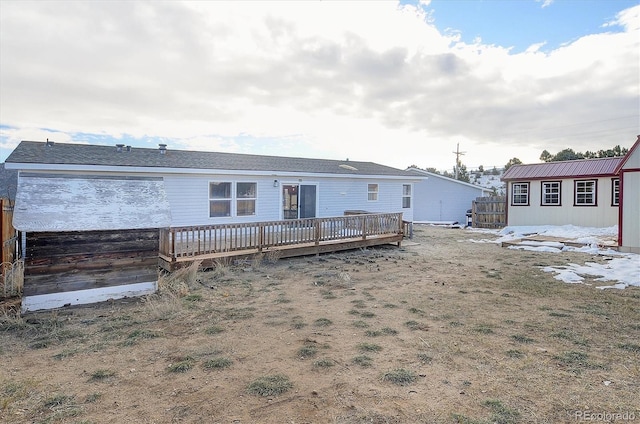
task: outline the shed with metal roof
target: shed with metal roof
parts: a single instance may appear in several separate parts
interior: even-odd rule
[[[507,225],[514,226],[541,225],[573,225],[589,227],[610,227],[618,224],[618,215],[620,184],[616,169],[624,157],[608,157],[606,158],[589,159],[533,164],[513,165],[504,174],[502,178],[507,184]]]

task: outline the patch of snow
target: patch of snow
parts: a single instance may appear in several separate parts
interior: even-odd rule
[[[584,276],[598,277],[595,281],[610,282],[614,284],[598,286],[596,288],[605,289],[610,288],[623,289],[630,286],[640,286],[640,254],[622,253],[612,249],[616,244],[618,230],[617,226],[603,228],[591,227],[580,227],[572,225],[556,226],[546,226],[514,226],[506,227],[501,230],[475,229],[466,229],[471,233],[497,235],[496,239],[467,240],[472,243],[494,243],[499,244],[521,239],[533,235],[562,238],[567,241],[584,244],[582,247],[567,246],[560,242],[539,242],[527,240],[517,245],[510,246],[509,249],[554,253],[558,254],[564,252],[576,252],[606,257],[609,261],[603,265],[593,262],[586,262],[582,265],[570,263],[565,266],[553,266],[543,267],[542,271],[555,273],[554,279],[568,283],[584,283]]]

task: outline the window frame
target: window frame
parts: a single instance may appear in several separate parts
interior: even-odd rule
[[[379,197],[379,184],[377,183],[368,183],[367,188],[367,201],[372,202],[377,202]]]
[[[541,193],[540,206],[562,206],[562,181],[560,180],[541,181]],[[553,196],[557,196],[557,202],[551,202],[547,201],[547,196]],[[557,185],[557,193],[552,192],[554,191],[549,192],[548,189],[553,185]]]
[[[255,216],[257,213],[257,194],[258,186],[257,182],[249,181],[239,181],[235,183],[235,188],[234,192],[236,197],[235,198],[236,211],[235,216],[239,217],[250,216]],[[253,185],[253,196],[241,196],[239,190],[241,185]],[[240,211],[246,209],[240,207],[241,202],[243,203],[247,202],[253,205],[253,213],[240,213]]]
[[[611,206],[618,207],[620,204],[620,178],[612,178],[611,181]]]
[[[574,180],[574,207],[580,207],[584,206],[587,207],[598,207],[597,198],[597,179],[584,179],[582,180]],[[584,191],[579,191],[579,186],[582,184],[587,184],[591,182],[592,190],[588,192]],[[582,195],[587,196],[592,195],[592,202],[579,202],[579,196]]]
[[[530,182],[511,182],[510,199],[510,206],[530,206]],[[516,195],[515,191],[516,187],[526,187],[526,192],[524,195],[526,197],[526,202],[515,202],[516,196],[520,197],[524,194],[520,193]]]
[[[258,181],[208,181],[208,191],[209,217],[211,219],[240,217],[257,216],[258,190]],[[223,194],[228,194],[228,197],[215,197],[212,188],[217,185],[223,185],[228,184],[228,190]],[[226,204],[227,214],[220,214],[216,215],[212,214],[212,205],[217,204]],[[248,197],[244,194],[239,193],[239,190],[243,184],[253,185],[253,196]],[[253,208],[240,207],[241,202],[252,202]],[[253,209],[253,213],[245,213],[244,211]]]
[[[208,196],[209,214],[209,218],[227,218],[233,216],[232,206],[233,190],[233,182],[229,181],[209,181],[208,188]],[[228,185],[228,189],[224,191],[228,192],[228,197],[216,197],[214,192],[211,188],[219,185]],[[228,204],[227,209],[228,213],[223,215],[219,215],[213,214],[213,210],[212,206],[215,204]]]
[[[411,208],[412,200],[412,184],[403,184],[402,187],[402,207],[403,209],[407,209]]]

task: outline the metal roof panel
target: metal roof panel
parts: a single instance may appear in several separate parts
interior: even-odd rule
[[[535,164],[531,164],[513,165],[506,171],[502,178],[503,181],[560,178],[582,178],[611,175],[615,175],[616,167],[623,161],[624,157],[606,157],[608,158],[586,159],[556,162],[550,162]]]

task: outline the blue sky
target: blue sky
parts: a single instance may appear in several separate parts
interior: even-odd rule
[[[537,162],[543,149],[553,153],[569,147],[579,151],[631,146],[640,132],[640,6],[637,1],[436,0],[416,2],[372,1],[263,1],[163,2],[63,1],[49,2],[2,0],[0,4],[0,162],[4,160],[20,140],[110,144],[122,143],[153,148],[164,142],[169,148],[368,161],[401,168],[413,165],[449,171],[455,163],[456,144],[466,153],[462,160],[468,168],[502,166],[515,156],[526,163]]]
[[[634,0],[557,0],[553,1],[517,0],[432,0],[423,7],[428,10],[435,26],[444,32],[459,33],[463,42],[472,43],[479,37],[483,43],[513,48],[512,52],[521,52],[533,45],[544,43],[541,49],[545,51],[552,50],[586,35],[607,31],[621,31],[620,26],[602,27],[607,22],[611,22],[619,11],[640,4]]]

